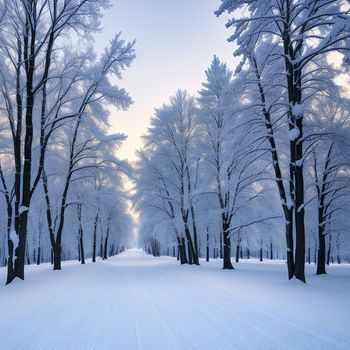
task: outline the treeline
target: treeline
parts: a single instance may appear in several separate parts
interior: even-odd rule
[[[109,127],[108,120],[112,109],[126,110],[132,102],[127,92],[116,85],[125,69],[129,67],[135,56],[133,43],[125,42],[118,33],[100,55],[94,49],[94,34],[100,30],[100,20],[104,10],[108,9],[108,2],[96,0],[27,0],[1,0],[0,5],[0,140],[1,147],[0,162],[0,264],[7,266],[7,284],[17,277],[24,279],[24,264],[51,261],[55,270],[61,269],[61,260],[79,258],[83,264],[86,257],[91,257],[94,262],[99,254],[104,259],[119,252],[125,244],[125,233],[130,227],[131,219],[128,215],[122,180],[130,171],[129,164],[116,158],[116,150],[125,139],[123,134],[108,135]]]
[[[199,264],[199,257],[223,257],[223,269],[232,269],[232,244],[234,244],[237,258],[254,256],[286,259],[289,279],[295,277],[305,283],[305,262],[317,261],[317,274],[326,274],[326,263],[350,259],[350,241],[348,225],[350,152],[349,105],[348,94],[339,83],[339,77],[348,73],[350,28],[349,5],[342,1],[273,1],[223,0],[216,15],[229,14],[227,28],[234,31],[228,40],[235,44],[234,54],[240,59],[234,74],[216,56],[206,72],[206,80],[195,98],[180,89],[167,103],[156,109],[138,157],[135,205],[141,212],[140,234],[149,253],[178,255],[181,263]]]

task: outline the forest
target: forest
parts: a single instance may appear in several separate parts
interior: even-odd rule
[[[177,257],[181,264],[200,264],[200,259],[222,259],[223,269],[233,269],[231,258],[285,259],[289,277],[305,281],[305,263],[315,263],[316,274],[325,274],[329,263],[350,262],[349,209],[350,130],[349,117],[349,45],[350,31],[349,6],[343,1],[272,1],[269,7],[262,1],[223,1],[215,13],[217,17],[228,13],[230,17],[226,25],[234,53],[241,61],[233,72],[215,55],[205,73],[206,78],[196,96],[180,89],[161,106],[156,108],[143,139],[143,148],[138,150],[136,165],[119,158],[116,151],[127,135],[109,133],[109,119],[112,108],[126,110],[133,102],[126,90],[119,86],[124,71],[128,69],[135,57],[134,42],[125,42],[119,32],[100,56],[95,52],[91,41],[108,2],[79,0],[1,1],[0,63],[0,143],[1,215],[0,264],[7,267],[7,284],[17,278],[24,279],[25,265],[52,261],[54,270],[61,269],[61,260],[79,259],[83,265],[87,255],[94,263],[98,255],[103,259],[118,254],[128,243],[128,231],[137,223],[140,245],[155,256],[166,255]],[[134,187],[130,194],[125,189],[125,181],[133,181]],[[130,200],[139,216],[136,220],[130,210]]]
[[[135,0],[0,0],[0,350],[116,350],[259,350],[350,349],[349,325],[350,253],[350,0]]]
[[[227,12],[231,16],[226,26],[230,31],[229,41],[234,44],[234,55],[240,57],[240,63],[233,73],[216,55],[205,73],[206,79],[195,97],[179,89],[166,103],[156,109],[144,138],[144,147],[139,151],[136,169],[136,206],[140,212],[140,235],[148,251],[156,256],[163,254],[177,256],[181,263],[199,264],[199,259],[223,258],[223,269],[233,269],[232,255],[237,263],[240,258],[279,259],[286,260],[289,280],[294,277],[305,282],[305,263],[315,263],[317,275],[326,274],[326,265],[350,261],[349,226],[349,118],[349,7],[342,1],[271,1],[269,6],[263,1],[223,1],[215,15],[220,16]]]

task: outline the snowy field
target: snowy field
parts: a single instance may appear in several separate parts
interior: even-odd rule
[[[181,266],[172,258],[153,258],[138,250],[130,250],[106,262],[88,263],[84,266],[74,262],[64,263],[63,271],[53,272],[50,265],[28,267],[27,280],[0,287],[0,350],[7,350],[64,350],[115,349],[122,350],[159,350],[176,349],[180,350],[293,349],[350,349],[350,267],[345,265],[329,267],[329,275],[319,277],[314,275],[315,265],[308,267],[308,285],[303,285],[296,281],[286,282],[286,268],[284,263],[272,263],[244,262],[239,264],[235,271],[222,271],[218,261],[208,263],[202,262],[202,266]],[[4,283],[6,269],[0,269],[0,281]]]

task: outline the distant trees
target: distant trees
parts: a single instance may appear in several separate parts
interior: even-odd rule
[[[11,0],[1,2],[2,18],[2,30],[0,34],[0,70],[1,142],[4,146],[0,161],[1,190],[7,207],[7,250],[8,284],[16,277],[24,279],[24,267],[30,247],[28,239],[30,221],[38,216],[30,210],[33,196],[39,201],[36,191],[45,198],[45,209],[41,207],[40,212],[46,212],[46,226],[50,238],[54,268],[59,270],[62,250],[62,237],[67,210],[69,206],[71,184],[90,182],[92,169],[98,167],[106,169],[116,160],[109,159],[111,153],[108,148],[115,148],[116,139],[122,142],[123,136],[108,140],[103,136],[107,133],[106,125],[110,105],[125,110],[132,102],[126,91],[115,84],[115,79],[120,79],[122,71],[130,65],[134,57],[133,43],[125,43],[118,34],[98,60],[85,38],[98,30],[103,9],[107,7],[107,2],[78,0],[70,1],[53,0],[47,1],[30,0],[26,1]],[[41,222],[37,253],[42,259],[43,227]],[[72,43],[79,41],[81,45],[72,48]],[[78,208],[81,217],[83,209],[82,202]],[[102,145],[109,142],[108,147]]]
[[[195,149],[194,143],[196,130],[195,117],[196,112],[194,98],[184,91],[179,90],[171,99],[169,104],[157,109],[155,115],[151,120],[151,126],[148,133],[145,137],[145,150],[140,154],[139,173],[137,180],[137,185],[139,189],[139,206],[158,208],[171,224],[177,241],[182,263],[199,264],[199,253],[196,216],[193,195],[196,188],[198,163],[195,153],[191,152]]]
[[[145,148],[139,152],[139,160],[137,167],[135,204],[141,213],[141,221],[140,234],[144,239],[146,249],[153,253],[155,243],[158,251],[163,245],[170,254],[177,245],[180,263],[199,263],[197,256],[203,256],[204,250],[208,261],[210,255],[223,258],[223,269],[232,269],[231,256],[231,239],[252,225],[260,226],[277,216],[255,207],[254,203],[266,194],[259,183],[268,177],[264,156],[266,149],[259,147],[261,141],[253,131],[246,127],[243,115],[239,110],[242,104],[234,98],[236,90],[232,80],[232,74],[218,58],[214,57],[212,64],[206,72],[207,78],[197,100],[182,91],[178,91],[168,104],[156,110],[155,115],[151,120],[151,126],[145,136]],[[249,211],[254,208],[256,216]]]

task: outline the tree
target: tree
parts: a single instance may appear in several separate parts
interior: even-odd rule
[[[148,168],[155,174],[160,171],[161,176],[157,175],[156,188],[143,189],[152,192],[157,191],[161,201],[165,201],[162,205],[158,205],[159,209],[166,212],[170,219],[174,221],[174,226],[183,262],[199,264],[198,234],[192,195],[195,187],[196,178],[195,174],[196,172],[195,159],[192,152],[194,148],[195,118],[196,111],[194,98],[184,91],[179,90],[170,100],[170,103],[156,110],[155,116],[151,120],[151,126],[144,138],[145,142],[145,153],[151,153],[159,166]],[[188,259],[186,256],[186,248],[188,253]],[[148,160],[144,156],[142,160]]]
[[[294,213],[296,241],[295,265],[293,275],[305,283],[304,263],[305,259],[305,237],[304,180],[303,162],[304,152],[303,144],[304,108],[303,82],[308,79],[306,73],[309,65],[314,63],[321,56],[333,51],[347,50],[347,42],[350,38],[349,23],[349,6],[343,1],[327,1],[313,0],[307,1],[275,0],[268,4],[262,0],[252,2],[247,0],[223,0],[216,14],[218,16],[225,12],[234,14],[234,18],[228,20],[227,27],[233,29],[233,34],[228,40],[239,45],[234,55],[242,55],[241,68],[250,56],[252,51],[267,40],[276,44],[278,51],[274,53],[275,60],[284,62],[284,74],[286,81],[285,103],[287,111],[287,120],[290,131],[290,166],[293,174],[292,191],[294,198]],[[245,15],[235,16],[243,7],[247,7]]]
[[[3,25],[6,29],[0,33],[1,50],[0,54],[3,68],[0,75],[2,86],[2,98],[5,106],[3,112],[8,121],[13,143],[13,148],[15,172],[14,177],[14,233],[18,238],[9,239],[9,259],[7,284],[17,277],[24,279],[24,270],[27,233],[28,215],[31,199],[41,176],[42,167],[36,167],[33,163],[33,141],[36,137],[36,125],[37,109],[39,119],[43,120],[46,113],[47,86],[58,56],[54,53],[61,40],[75,30],[82,33],[91,31],[97,28],[98,19],[104,4],[98,1],[91,1],[79,0],[70,2],[55,0],[49,2],[32,0],[26,1],[11,0],[6,2],[6,10],[3,20]],[[14,239],[19,244],[14,246]],[[5,7],[2,1],[1,7]],[[13,255],[15,258],[12,265]]]

